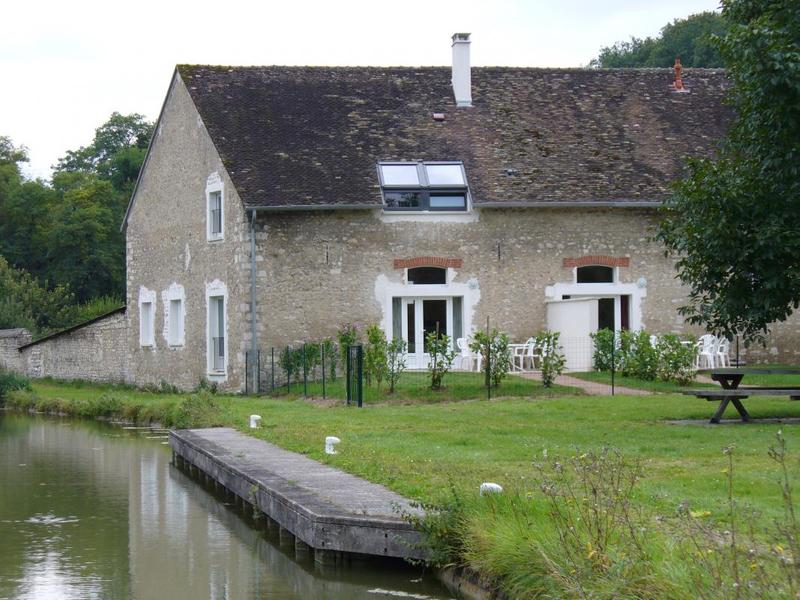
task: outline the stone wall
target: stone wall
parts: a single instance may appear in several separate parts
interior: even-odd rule
[[[447,221],[432,215],[398,222],[372,211],[267,214],[259,217],[257,233],[260,258],[258,275],[259,331],[262,345],[280,345],[331,334],[344,322],[383,322],[386,305],[380,298],[382,286],[404,285],[404,265],[417,263],[398,260],[432,256],[453,261],[453,282],[474,290],[478,299],[467,327],[483,327],[487,319],[520,341],[546,326],[546,287],[575,281],[570,259],[593,255],[618,259],[619,282],[634,286],[644,277],[646,294],[641,303],[641,324],[655,333],[686,330],[676,310],[686,293],[675,279],[671,261],[664,258],[662,250],[646,238],[654,214],[642,209],[581,209],[497,209],[476,211],[474,218],[461,217]],[[407,286],[402,295],[415,296],[414,286]]]
[[[126,227],[126,258],[127,280],[129,381],[138,385],[165,381],[185,389],[193,389],[202,378],[215,381],[223,388],[238,390],[244,386],[244,355],[248,329],[246,317],[249,305],[249,231],[241,201],[180,78],[176,77],[172,84],[129,214]],[[223,376],[210,372],[208,360],[208,292],[211,288],[227,292],[227,371]],[[224,195],[224,238],[208,241],[206,193],[209,180],[221,184]],[[168,337],[168,296],[174,289],[181,289],[184,297],[184,336],[181,344],[172,344]],[[140,322],[139,301],[143,292],[153,299],[155,308],[155,338],[153,345],[141,345],[139,334]]]
[[[0,368],[18,372],[23,372],[23,366],[22,357],[19,351],[19,347],[29,343],[32,338],[30,332],[25,329],[18,328],[14,329],[0,330]]]
[[[584,264],[606,264],[617,269],[619,282],[641,297],[638,325],[653,333],[704,333],[698,328],[687,325],[677,310],[687,299],[686,289],[676,279],[673,262],[664,256],[662,247],[648,240],[656,217],[653,210],[621,208],[544,208],[535,209],[483,209],[470,216],[385,216],[380,210],[259,214],[257,230],[258,258],[259,345],[264,348],[335,335],[338,327],[345,322],[380,323],[390,333],[384,289],[394,289],[393,295],[415,296],[415,288],[404,283],[404,267],[425,263],[451,267],[453,284],[474,294],[477,301],[471,314],[465,314],[465,333],[485,325],[487,320],[520,342],[546,326],[546,294],[551,286],[574,283],[574,267]],[[775,326],[767,350],[755,347],[741,353],[753,362],[760,360],[797,362],[800,351],[800,318],[796,317]]]
[[[100,318],[23,346],[17,352],[20,358],[20,371],[33,378],[50,377],[61,379],[78,379],[101,382],[124,382],[127,378],[127,329],[124,309],[120,309]]]

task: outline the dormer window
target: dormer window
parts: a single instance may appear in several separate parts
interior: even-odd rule
[[[379,163],[378,171],[383,197],[385,211],[466,211],[468,207],[468,189],[463,164],[459,162],[420,162],[416,163]]]

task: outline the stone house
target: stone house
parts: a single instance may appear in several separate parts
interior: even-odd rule
[[[247,351],[332,336],[344,322],[379,322],[389,337],[402,336],[409,344],[410,367],[425,365],[421,337],[437,326],[454,338],[465,337],[488,321],[520,341],[548,326],[561,331],[573,364],[581,363],[579,343],[600,326],[682,332],[686,328],[676,309],[686,296],[661,248],[647,238],[659,204],[668,196],[670,182],[681,173],[684,156],[709,156],[732,116],[722,101],[728,84],[722,70],[692,69],[678,90],[671,69],[614,70],[469,67],[469,34],[453,35],[453,65],[445,68],[234,67],[179,65],[174,72],[149,152],[126,215],[128,379],[137,383],[166,381],[189,388],[205,377],[231,389],[243,389]]]

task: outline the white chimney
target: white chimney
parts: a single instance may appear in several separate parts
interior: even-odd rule
[[[457,107],[467,107],[472,106],[471,85],[470,48],[470,33],[457,33],[452,36],[452,84]]]

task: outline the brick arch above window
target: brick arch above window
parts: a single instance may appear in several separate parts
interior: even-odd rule
[[[612,267],[630,267],[630,257],[614,257],[606,255],[587,255],[580,257],[565,257],[563,260],[563,268],[573,268],[594,265]]]
[[[426,257],[419,257],[398,259],[394,259],[394,269],[400,269],[422,267],[432,267],[460,269],[463,265],[463,259],[457,258],[449,258],[424,256]]]

